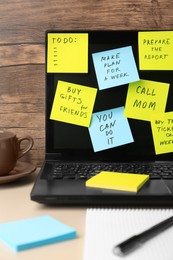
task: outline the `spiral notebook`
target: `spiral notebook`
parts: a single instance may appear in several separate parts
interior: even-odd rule
[[[83,260],[118,260],[123,258],[113,254],[113,247],[126,239],[147,229],[173,215],[173,209],[126,209],[122,208],[118,209],[92,209],[88,208],[86,216],[86,225],[85,236],[84,251]],[[171,260],[173,256],[173,249],[172,245],[173,237],[173,226],[161,233],[148,241],[144,245],[122,259],[135,260],[164,260]]]

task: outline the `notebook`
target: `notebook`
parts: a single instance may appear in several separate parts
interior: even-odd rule
[[[45,105],[46,109],[45,124],[46,139],[45,144],[46,149],[44,162],[31,192],[31,199],[40,203],[62,205],[148,205],[160,206],[173,205],[173,83],[173,31],[60,31],[46,31],[45,43],[46,63],[46,96]],[[127,194],[123,192],[102,189],[94,190],[85,186],[85,182],[90,178],[101,171],[146,174],[150,175],[149,181],[135,194]]]
[[[173,209],[139,209],[132,208],[130,209],[126,208],[108,209],[98,208],[96,209],[92,208],[87,209],[85,229],[84,251],[83,256],[83,260],[98,260],[118,260],[122,259],[122,256],[118,256],[113,253],[113,248],[120,243],[131,237],[144,231],[173,215]],[[123,259],[134,260],[157,260],[162,260],[164,259],[171,260],[173,252],[172,246],[173,232],[173,227],[171,227],[149,240],[141,246],[132,252],[127,255],[123,257]]]

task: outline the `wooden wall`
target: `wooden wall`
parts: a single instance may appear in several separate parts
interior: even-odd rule
[[[26,134],[30,135],[34,138],[35,144],[27,159],[29,159],[39,167],[44,159],[45,146],[44,142],[45,136],[44,108],[45,104],[44,100],[45,76],[44,37],[45,31],[49,29],[100,29],[104,30],[109,29],[113,30],[122,29],[122,30],[129,29],[173,29],[173,5],[171,0],[140,0],[136,1],[120,0],[91,0],[48,0],[0,0],[0,130],[10,130],[14,132],[19,136]]]

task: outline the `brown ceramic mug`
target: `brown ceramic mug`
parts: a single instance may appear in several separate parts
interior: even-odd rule
[[[33,141],[32,137],[28,136],[26,136],[19,138],[13,133],[11,132],[0,131],[0,176],[2,176],[8,174],[15,166],[18,159],[23,156],[31,149],[33,145]],[[21,147],[21,143],[24,141],[27,141],[24,148]]]

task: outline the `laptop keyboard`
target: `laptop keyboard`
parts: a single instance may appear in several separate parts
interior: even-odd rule
[[[148,174],[150,175],[150,179],[173,179],[173,164],[169,163],[167,164],[163,163],[158,163],[154,164],[150,163],[146,163],[141,164],[135,163],[100,163],[102,164],[94,163],[86,163],[88,164],[82,163],[53,163],[51,169],[47,177],[48,180],[61,179],[88,179],[100,172],[103,171],[111,171],[127,173],[131,173]]]

